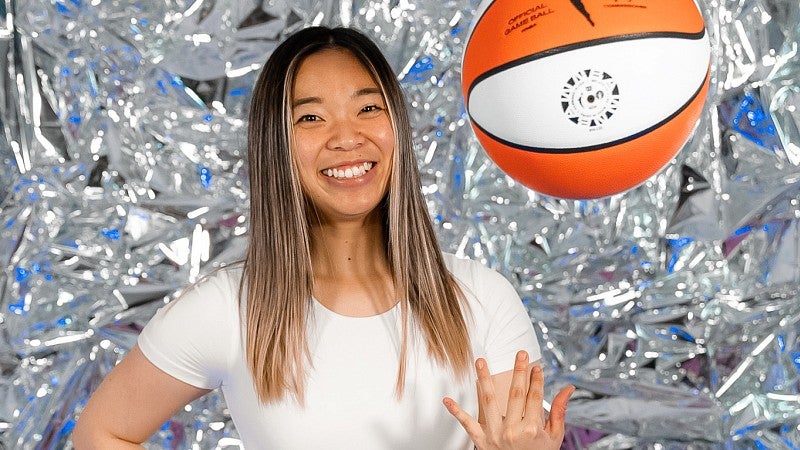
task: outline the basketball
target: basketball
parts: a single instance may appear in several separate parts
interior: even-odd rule
[[[540,1],[485,0],[478,8],[466,43],[462,64],[462,89],[471,126],[490,158],[507,174],[535,192],[568,199],[591,199],[617,194],[636,187],[661,170],[678,153],[693,132],[706,100],[710,74],[710,46],[702,15],[693,0],[553,0]]]

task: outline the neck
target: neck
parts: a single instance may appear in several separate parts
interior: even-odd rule
[[[383,312],[391,308],[396,302],[390,266],[386,249],[386,239],[384,235],[380,214],[376,211],[363,220],[353,222],[319,223],[311,226],[311,253],[314,282],[314,296],[326,307],[340,314],[351,316],[369,316]]]
[[[376,212],[361,220],[352,222],[324,222],[311,225],[311,241],[312,265],[315,274],[337,277],[357,273],[372,272],[376,270],[387,271],[389,266],[386,251],[386,241],[380,215]]]

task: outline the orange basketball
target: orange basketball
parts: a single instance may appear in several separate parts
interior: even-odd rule
[[[510,176],[537,192],[562,198],[581,199],[604,197],[636,187],[664,167],[688,140],[703,109],[709,83],[710,48],[702,16],[693,0],[498,0],[485,1],[479,6],[465,49],[462,68],[462,88],[471,124],[486,153]]]

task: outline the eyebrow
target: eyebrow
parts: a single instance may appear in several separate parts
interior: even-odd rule
[[[367,88],[363,88],[356,91],[352,94],[351,98],[355,98],[360,96],[371,95],[375,94],[382,95],[381,90],[377,87],[371,87]],[[322,99],[319,97],[305,97],[294,100],[292,104],[292,109],[302,105],[312,103],[322,103]]]

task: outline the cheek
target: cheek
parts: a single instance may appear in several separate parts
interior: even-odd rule
[[[393,153],[395,144],[395,136],[394,131],[387,119],[386,124],[382,128],[379,133],[378,139],[380,142],[380,146],[383,151],[389,154]]]
[[[294,156],[294,160],[297,165],[301,175],[309,170],[315,170],[315,164],[316,154],[313,150],[313,145],[309,142],[307,138],[299,137],[295,134],[294,146],[293,150]]]
[[[306,195],[310,195],[310,188],[314,185],[314,181],[317,174],[314,158],[309,152],[303,152],[299,146],[294,149],[295,151],[293,160],[295,168],[302,191]]]
[[[382,140],[382,150],[388,155],[392,155],[395,150],[395,138],[393,133],[387,133],[385,137]]]
[[[307,153],[298,154],[297,159],[298,170],[301,175],[305,174],[309,172],[315,172],[314,158]]]

